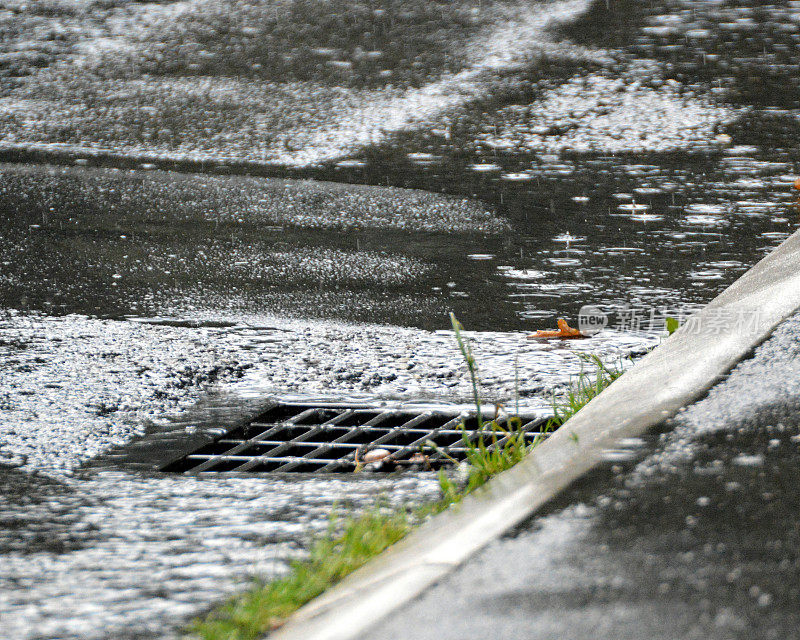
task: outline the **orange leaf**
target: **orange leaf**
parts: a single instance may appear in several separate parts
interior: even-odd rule
[[[528,336],[530,338],[554,338],[567,339],[582,338],[586,337],[577,329],[570,327],[565,319],[557,319],[558,330],[540,330],[535,333]]]

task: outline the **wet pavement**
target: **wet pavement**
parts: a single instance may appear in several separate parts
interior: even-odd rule
[[[3,638],[145,638],[175,636],[181,624],[237,591],[247,589],[253,579],[282,575],[291,559],[302,557],[309,536],[323,534],[331,512],[369,508],[379,500],[390,506],[438,496],[438,485],[432,477],[312,479],[208,477],[151,477],[110,470],[98,470],[55,479],[13,471],[0,473],[2,493],[0,548],[0,609],[3,613]]]
[[[393,504],[414,504],[440,495],[434,473],[326,479],[256,476],[249,478],[185,477],[122,466],[104,453],[139,437],[157,447],[160,434],[225,428],[244,419],[268,396],[362,401],[450,403],[469,400],[470,391],[451,332],[323,321],[237,316],[237,322],[178,321],[173,318],[101,319],[75,315],[56,317],[15,312],[0,321],[3,336],[2,405],[0,475],[0,609],[8,638],[123,638],[174,637],[187,620],[249,584],[251,579],[282,575],[291,559],[301,556],[310,538],[324,529],[334,505],[341,512],[361,509],[381,499]],[[480,332],[471,335],[486,396],[512,404],[518,389],[522,408],[547,412],[550,391],[581,369],[577,353],[601,352],[608,361],[655,343],[655,339],[635,336],[585,340],[578,346],[529,342],[518,332]]]
[[[378,3],[348,0],[320,6],[310,2],[262,4],[239,0],[124,2],[54,2],[38,10],[20,2],[3,2],[7,69],[0,81],[0,118],[4,123],[3,143],[53,150],[86,150],[189,159],[246,160],[299,166],[331,160],[386,138],[389,133],[423,124],[425,119],[481,96],[500,71],[524,65],[536,52],[554,50],[553,56],[581,60],[587,56],[583,47],[555,42],[547,29],[582,12],[590,4],[585,0],[460,2],[432,5],[424,1]]]
[[[471,331],[486,398],[540,411],[580,368],[579,353],[594,353],[611,362],[657,343],[633,325],[583,341],[534,343],[523,336],[595,303],[617,323],[630,311],[690,310],[704,304],[797,228],[798,212],[791,189],[799,163],[800,103],[796,66],[800,13],[797,3],[677,1],[425,2],[310,2],[66,0],[0,0],[0,307],[0,600],[1,636],[12,638],[174,637],[182,625],[258,575],[278,575],[303,549],[338,499],[358,510],[382,494],[393,503],[422,501],[438,490],[426,474],[379,479],[181,478],[115,466],[108,450],[176,428],[231,424],[270,395],[394,402],[464,403],[471,394],[447,320],[451,309]],[[660,527],[711,516],[688,508],[701,497],[730,505],[700,482],[689,461],[645,475],[623,488],[590,484],[581,506],[549,515],[537,540],[561,554],[545,567],[557,584],[586,584],[577,570],[558,578],[578,543],[617,550],[608,563],[583,558],[591,590],[632,593],[615,579],[617,560],[639,576],[643,556],[629,555],[624,536],[646,528],[626,499],[646,502]],[[694,531],[644,537],[663,579],[642,583],[649,600],[630,598],[650,623],[670,614],[690,626],[713,620],[747,638],[751,617],[774,615],[781,630],[784,599],[766,578],[753,577],[723,513],[718,536],[703,528],[711,553],[689,545],[685,559],[672,548]],[[794,449],[763,444],[754,431],[718,444],[720,474],[742,475],[740,494],[759,483],[778,482],[769,455],[791,476]],[[716,605],[716,595],[699,597],[685,616],[669,604],[698,581],[681,568],[718,553],[735,578],[725,584],[743,603]],[[695,451],[691,426],[673,434],[677,449]],[[792,571],[782,547],[775,547],[772,568]],[[790,498],[770,486],[766,491],[791,515]],[[658,511],[668,498],[677,508]]]
[[[800,387],[797,382],[800,350],[800,316],[794,316],[702,400],[682,411],[673,421],[642,441],[637,460],[611,464],[585,478],[514,533],[498,541],[370,633],[370,638],[586,638],[796,638],[800,597],[800,558],[798,554],[800,507],[796,487],[800,466]]]
[[[452,332],[428,332],[397,327],[294,320],[239,317],[237,322],[187,326],[170,319],[104,320],[73,316],[57,318],[12,314],[0,322],[5,342],[0,348],[5,363],[2,372],[2,463],[30,470],[68,472],[91,458],[134,437],[186,419],[185,410],[202,417],[214,394],[224,392],[232,405],[242,404],[238,417],[248,414],[251,397],[306,397],[337,400],[453,403],[469,401],[472,392]],[[502,402],[511,410],[518,398],[521,408],[540,411],[549,409],[552,391],[565,384],[585,366],[578,354],[596,354],[613,364],[629,353],[642,353],[657,342],[657,338],[636,336],[586,339],[575,345],[530,341],[514,331],[467,333],[479,359],[479,371],[485,400]],[[228,424],[236,423],[237,415],[225,417]]]

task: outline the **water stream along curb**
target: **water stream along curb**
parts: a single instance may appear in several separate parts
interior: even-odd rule
[[[580,411],[516,467],[496,477],[456,507],[433,518],[396,545],[294,614],[287,624],[269,636],[273,640],[346,640],[358,637],[460,565],[493,540],[526,519],[579,478],[600,464],[605,454],[618,448],[623,440],[641,435],[705,393],[748,353],[770,335],[775,327],[800,307],[800,232],[795,233],[725,290],[668,339],[628,370],[625,375]]]

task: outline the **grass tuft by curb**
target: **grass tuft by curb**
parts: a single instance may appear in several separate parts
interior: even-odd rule
[[[559,399],[554,398],[553,405],[553,417],[548,420],[547,431],[553,430],[561,426],[625,372],[622,366],[609,367],[597,355],[581,355],[584,363],[593,365],[595,369],[594,375],[587,373],[583,367],[575,380],[563,398]]]
[[[486,422],[482,417],[477,366],[468,340],[462,335],[463,327],[452,313],[450,319],[470,376],[481,434],[475,441],[469,439],[463,425],[468,471],[466,481],[458,484],[442,470],[439,474],[442,499],[411,510],[405,508],[391,509],[379,504],[361,515],[348,517],[341,523],[332,516],[327,533],[314,542],[306,559],[292,562],[287,576],[268,582],[257,582],[250,590],[236,596],[204,617],[193,621],[188,630],[189,637],[205,640],[255,640],[280,626],[296,610],[331,587],[405,536],[418,523],[456,504],[495,475],[512,467],[522,460],[539,441],[528,444],[521,429],[522,421],[516,416]],[[593,376],[582,370],[564,398],[553,402],[554,415],[543,428],[544,433],[558,428],[623,373],[622,368],[609,368],[596,356],[586,356],[585,361],[597,369]]]
[[[254,640],[281,625],[289,615],[399,540],[410,530],[411,524],[406,512],[402,510],[387,514],[383,508],[375,507],[370,511],[345,521],[340,534],[335,534],[336,520],[332,518],[328,533],[313,543],[308,559],[292,562],[288,576],[266,583],[257,583],[248,591],[235,597],[203,619],[196,620],[189,629],[191,635],[206,639],[223,640]]]

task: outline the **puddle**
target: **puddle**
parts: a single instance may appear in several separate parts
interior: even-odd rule
[[[765,150],[738,158],[734,165],[725,154],[679,154],[573,155],[545,162],[539,155],[511,154],[494,158],[507,169],[535,165],[527,171],[530,179],[512,186],[499,175],[472,172],[472,162],[455,157],[437,172],[422,171],[398,158],[392,149],[373,152],[368,170],[359,176],[370,181],[421,185],[428,189],[481,198],[510,221],[514,232],[492,249],[495,261],[464,265],[468,269],[485,268],[468,284],[469,271],[453,279],[458,289],[492,304],[492,320],[465,304],[451,303],[467,321],[473,318],[473,326],[501,322],[507,327],[530,326],[529,318],[542,318],[551,325],[559,314],[575,318],[583,304],[595,304],[613,316],[628,306],[647,312],[653,308],[695,308],[710,300],[797,228],[798,215],[788,176],[795,164],[789,155],[782,161],[765,162],[765,158],[776,156]],[[727,264],[713,281],[695,287],[697,264]],[[567,159],[572,167],[570,179],[564,179],[556,167]],[[411,137],[401,143],[415,145],[420,141]],[[629,201],[620,203],[620,194]]]
[[[8,229],[0,242],[4,304],[15,308],[106,316],[147,315],[213,317],[228,314],[282,314],[444,329],[451,309],[469,329],[481,330],[529,330],[554,325],[557,317],[576,317],[582,305],[595,305],[612,315],[632,306],[646,314],[655,308],[695,308],[711,299],[795,229],[798,218],[790,188],[791,160],[765,162],[766,152],[737,157],[733,165],[727,155],[657,154],[630,156],[573,156],[569,181],[539,156],[512,155],[504,159],[509,166],[531,165],[531,179],[511,186],[499,175],[471,172],[471,163],[452,158],[435,175],[388,152],[375,156],[358,176],[343,174],[342,169],[316,170],[317,178],[368,180],[449,193],[452,197],[375,187],[313,186],[303,182],[269,182],[248,178],[5,165],[0,180],[7,193],[0,201]],[[697,287],[697,264],[728,263],[713,281]]]

